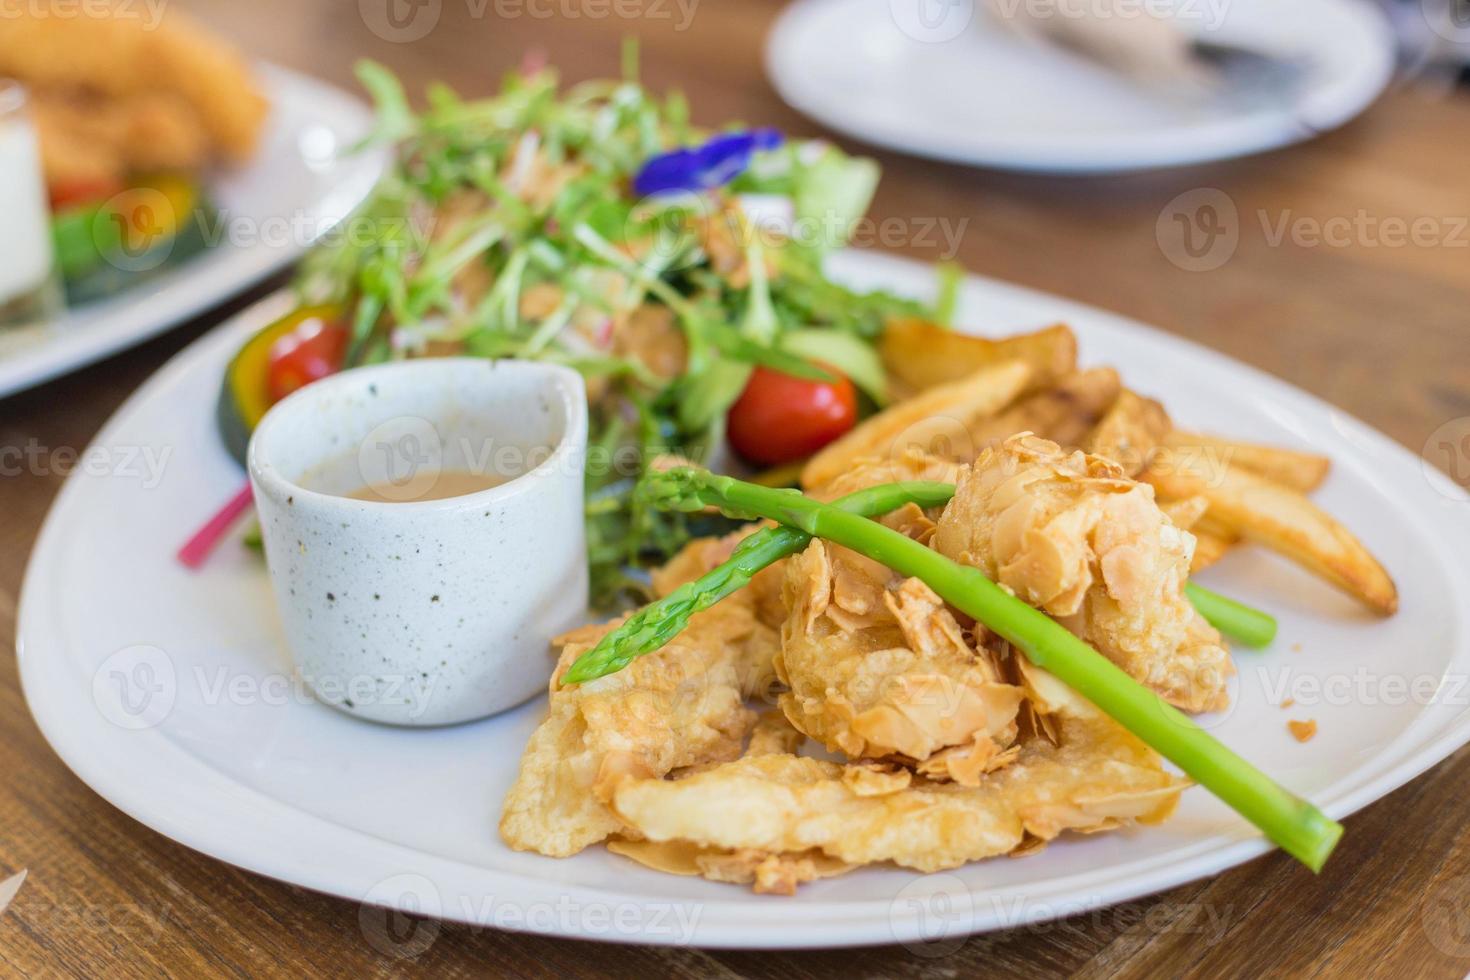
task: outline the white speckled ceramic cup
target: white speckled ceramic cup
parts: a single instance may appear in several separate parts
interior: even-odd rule
[[[418,360],[345,371],[304,388],[273,407],[251,437],[248,465],[275,594],[296,668],[320,699],[360,718],[401,725],[443,725],[480,718],[516,705],[545,687],[549,672],[548,641],[557,633],[585,621],[588,594],[583,494],[587,425],[585,390],[579,374],[563,367],[529,362],[454,358]],[[462,496],[428,499],[438,472],[495,472],[509,482]],[[388,499],[360,500],[343,495],[376,484]]]

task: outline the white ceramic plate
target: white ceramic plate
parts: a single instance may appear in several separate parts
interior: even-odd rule
[[[1176,817],[1158,828],[1061,840],[1033,858],[984,862],[934,876],[881,867],[806,886],[795,899],[757,896],[739,887],[652,873],[595,847],[567,861],[508,851],[496,833],[500,803],[545,704],[539,700],[498,718],[451,729],[407,730],[368,725],[313,702],[293,684],[264,569],[255,556],[228,542],[201,573],[187,573],[171,556],[183,538],[238,489],[244,476],[216,437],[212,409],[223,366],[244,336],[285,309],[279,296],[204,337],[159,372],[109,422],[61,493],[35,548],[21,599],[18,650],[26,697],[43,732],[71,769],[119,808],[171,838],[236,865],[348,899],[407,905],[457,920],[577,937],[718,946],[797,947],[884,943],[1014,926],[1157,891],[1246,861],[1269,849],[1253,830],[1202,790],[1189,790]],[[1330,453],[1336,466],[1317,498],[1364,537],[1398,580],[1404,601],[1398,617],[1381,622],[1318,581],[1260,550],[1244,549],[1208,572],[1205,582],[1279,614],[1281,639],[1267,652],[1241,651],[1234,708],[1202,721],[1227,743],[1338,818],[1384,795],[1470,739],[1470,650],[1463,597],[1470,593],[1470,529],[1462,493],[1406,451],[1337,409],[1214,353],[1099,310],[987,280],[972,279],[964,291],[962,315],[1000,333],[1067,320],[1077,329],[1086,362],[1119,364],[1133,385],[1163,399],[1182,424]],[[850,282],[922,294],[933,278],[925,267],[879,254],[839,255],[833,271]],[[1316,718],[1316,740],[1300,745],[1286,731],[1288,718]],[[162,473],[149,477],[149,453]]]
[[[1223,102],[1200,105],[1144,89],[1071,53],[1021,40],[987,19],[984,0],[800,0],[781,14],[767,45],[767,72],[782,97],[797,110],[842,133],[901,152],[987,167],[1054,173],[1110,173],[1230,158],[1294,143],[1343,124],[1365,109],[1389,83],[1394,65],[1394,38],[1384,15],[1367,0],[1173,0],[1184,29],[1211,39],[1302,59],[1309,67],[1294,100],[1261,107]],[[1013,0],[1044,12],[1070,6],[1057,0]],[[1123,11],[1157,6],[1119,3]]]
[[[347,215],[367,194],[383,170],[383,152],[345,153],[370,130],[372,115],[366,104],[338,89],[295,72],[268,65],[258,69],[272,108],[258,153],[246,167],[218,174],[209,184],[209,196],[219,210],[221,223],[208,225],[219,243],[179,264],[177,268],[112,297],[76,307],[54,323],[0,332],[0,398],[93,362],[153,336],[226,299],[295,261],[317,236]]]

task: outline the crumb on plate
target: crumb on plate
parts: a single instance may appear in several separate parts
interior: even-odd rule
[[[1299,742],[1304,743],[1312,739],[1317,733],[1317,721],[1309,719],[1304,721],[1294,720],[1287,721],[1287,726],[1294,738]]]

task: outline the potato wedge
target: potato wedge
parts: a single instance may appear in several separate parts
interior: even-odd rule
[[[1124,388],[1082,446],[1086,451],[1108,458],[1122,466],[1129,477],[1135,476],[1145,468],[1154,453],[1173,428],[1170,419],[1161,403],[1140,396]]]
[[[1328,474],[1332,462],[1326,456],[1195,433],[1176,430],[1165,435],[1164,444],[1175,449],[1198,449],[1229,464],[1238,466],[1302,493],[1308,493],[1320,486]]]
[[[1198,451],[1162,450],[1140,478],[1153,485],[1160,494],[1174,499],[1203,494],[1209,502],[1206,520],[1216,522],[1243,537],[1268,546],[1349,593],[1381,615],[1390,615],[1398,609],[1397,587],[1381,565],[1351,532],[1298,492],[1238,466],[1222,465],[1219,459]]]
[[[964,378],[985,367],[1011,360],[1023,360],[1033,369],[1027,391],[1048,387],[1076,369],[1077,346],[1074,334],[1064,325],[1056,325],[1034,332],[996,339],[968,335],[916,318],[897,318],[887,323],[880,345],[880,352],[887,370],[899,383],[899,387],[917,391]]]
[[[972,460],[978,452],[970,429],[1011,404],[1028,383],[1033,369],[1023,361],[1014,360],[985,367],[961,380],[931,388],[870,417],[813,456],[802,470],[801,483],[806,489],[823,485],[850,468],[856,460],[867,457],[891,458],[911,447],[918,447],[945,458]]]

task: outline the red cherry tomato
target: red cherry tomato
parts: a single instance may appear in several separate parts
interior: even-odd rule
[[[267,386],[271,403],[278,401],[305,385],[334,373],[342,367],[350,337],[348,330],[340,324],[326,319],[319,315],[308,315],[289,333],[276,340],[270,347],[267,374]]]
[[[810,381],[758,366],[728,414],[728,435],[732,446],[741,456],[754,463],[771,466],[798,460],[810,455],[850,430],[857,421],[857,395],[852,382],[829,367],[823,367],[835,380],[828,382]]]
[[[95,178],[76,178],[53,182],[49,188],[50,203],[52,210],[58,212],[77,205],[99,203],[112,197],[125,189],[125,185],[121,179],[110,177],[99,177]]]

